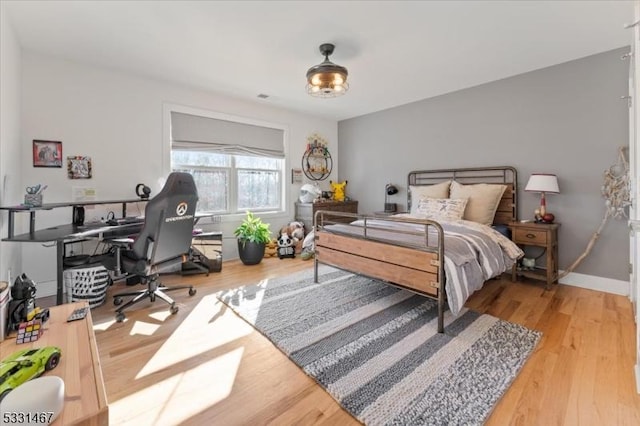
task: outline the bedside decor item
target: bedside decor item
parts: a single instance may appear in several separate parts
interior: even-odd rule
[[[523,269],[528,270],[534,270],[535,268],[535,258],[526,258],[526,257],[522,259],[522,265]]]
[[[545,217],[547,214],[545,193],[559,193],[558,181],[556,175],[552,174],[533,173],[530,177],[525,189],[528,192],[538,192],[541,194],[540,205],[539,209],[536,209],[535,214],[535,219],[537,222],[552,223],[554,219],[553,215]]]
[[[306,89],[308,94],[315,97],[328,98],[343,95],[349,88],[347,81],[348,72],[346,68],[330,61],[329,56],[334,53],[335,46],[330,43],[326,43],[319,45],[320,53],[325,56],[325,60],[321,63],[310,68],[306,74],[307,82]]]
[[[389,212],[389,213],[397,211],[397,207],[396,203],[389,203],[388,200],[388,196],[397,194],[398,192],[398,188],[394,185],[390,183],[388,183],[385,187],[385,195],[384,212]]]
[[[612,217],[616,219],[624,219],[627,217],[626,208],[631,205],[629,165],[625,155],[625,151],[628,147],[618,147],[618,161],[607,169],[604,173],[604,182],[600,192],[605,199],[605,209],[604,216],[599,226],[590,239],[584,252],[565,270],[558,277],[563,278],[574,270],[589,254],[609,219]]]
[[[33,140],[32,150],[33,152],[33,167],[62,167],[62,142],[58,141]]]
[[[264,223],[260,218],[255,216],[251,211],[246,211],[246,217],[233,233],[237,237],[239,258],[246,265],[254,265],[260,263],[264,256],[266,244],[270,242],[271,238],[271,233],[269,229],[269,224]]]

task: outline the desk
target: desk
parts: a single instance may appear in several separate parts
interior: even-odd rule
[[[149,201],[147,199],[135,198],[137,199],[114,200],[92,201],[87,201],[67,202],[42,204],[41,206],[30,206],[24,205],[0,207],[0,210],[6,210],[9,212],[8,223],[8,236],[7,241],[14,237],[15,217],[15,213],[24,213],[28,212],[30,215],[30,222],[29,233],[33,234],[35,231],[35,213],[39,210],[50,210],[58,208],[70,207],[75,208],[83,206],[113,204],[122,204],[122,217],[126,217],[126,207],[128,203],[143,202]]]
[[[40,210],[51,210],[56,208],[71,207],[75,208],[79,206],[113,204],[122,204],[122,215],[126,218],[126,207],[128,203],[145,202],[149,200],[137,199],[119,200],[91,201],[60,203],[51,203],[36,207],[21,206],[0,207],[0,209],[9,211],[8,230],[8,236],[3,241],[30,243],[56,242],[57,274],[57,292],[56,301],[57,305],[62,304],[64,288],[63,277],[63,262],[65,255],[65,248],[67,244],[90,238],[113,238],[135,234],[139,232],[144,222],[111,226],[95,226],[66,224],[47,228],[40,230],[35,230],[35,213]],[[16,235],[14,228],[15,224],[14,217],[15,213],[26,213],[30,213],[30,225],[28,233]]]
[[[46,204],[36,207],[22,206],[0,207],[0,210],[8,210],[9,214],[8,229],[8,237],[1,241],[32,243],[56,242],[56,304],[60,306],[63,302],[64,286],[63,272],[64,268],[65,248],[69,244],[92,238],[101,239],[109,239],[134,235],[139,233],[144,223],[143,219],[138,222],[112,226],[106,225],[80,225],[66,224],[47,228],[35,231],[35,213],[39,210],[51,210],[55,208],[71,207],[75,208],[79,206],[113,204],[122,204],[122,217],[126,217],[126,204],[149,201],[145,199],[135,198],[137,199],[82,202],[56,203]],[[15,235],[14,228],[14,213],[30,213],[30,232],[22,234]],[[214,216],[210,213],[196,212],[194,225],[200,219]]]
[[[84,320],[67,323],[66,319],[74,309],[88,305],[84,301],[50,308],[50,319],[45,323],[43,335],[35,342],[16,345],[14,332],[6,340],[0,343],[0,353],[5,357],[18,350],[52,345],[60,347],[62,355],[58,367],[44,374],[62,377],[65,384],[65,402],[62,412],[52,425],[57,426],[76,424],[99,425],[108,425],[108,407],[105,389],[91,316],[89,313]]]

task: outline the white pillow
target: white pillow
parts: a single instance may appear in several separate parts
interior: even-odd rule
[[[460,220],[463,216],[467,203],[467,199],[439,198],[422,198],[418,203],[416,214],[423,215],[432,220]]]
[[[481,184],[463,185],[453,181],[450,187],[450,198],[468,198],[468,202],[463,217],[463,219],[472,221],[490,226],[493,222],[495,214],[503,194],[508,185],[496,184]]]
[[[410,213],[415,214],[417,211],[418,202],[422,199],[429,198],[444,199],[449,198],[449,188],[452,181],[447,181],[432,185],[410,185],[409,190],[411,194],[411,198],[412,204]]]

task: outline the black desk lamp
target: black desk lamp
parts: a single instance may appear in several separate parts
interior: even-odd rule
[[[388,196],[398,193],[398,188],[392,184],[388,183],[390,184],[386,184],[385,189],[385,196],[384,211],[387,212],[395,212],[397,209],[396,203],[389,203],[388,200]]]

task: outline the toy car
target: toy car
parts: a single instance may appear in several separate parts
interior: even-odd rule
[[[35,377],[39,376],[46,371],[51,370],[57,366],[59,362],[61,354],[60,348],[53,346],[48,346],[40,348],[22,350],[15,352],[0,362],[0,401],[12,390],[23,383]]]

